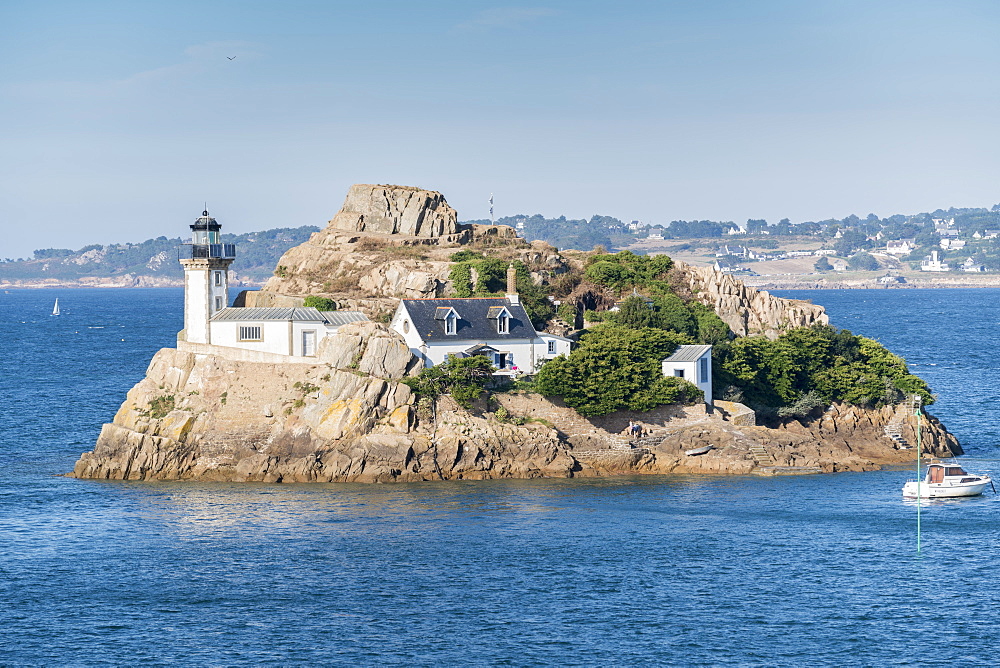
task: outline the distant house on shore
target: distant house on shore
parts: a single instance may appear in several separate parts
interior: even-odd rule
[[[950,271],[950,267],[948,263],[941,260],[939,251],[933,250],[929,256],[925,256],[921,263],[920,268],[921,271],[932,272],[945,272]]]
[[[673,376],[685,379],[698,387],[704,394],[705,404],[713,405],[712,394],[712,372],[711,345],[680,345],[673,354],[661,362],[661,368],[664,376]]]
[[[911,254],[916,248],[916,244],[914,239],[901,239],[899,240],[888,240],[886,248],[886,253],[892,255],[897,255],[901,256]]]
[[[976,263],[972,257],[967,258],[961,267],[962,271],[969,273],[983,273],[987,270],[983,264]]]

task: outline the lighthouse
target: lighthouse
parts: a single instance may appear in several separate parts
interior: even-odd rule
[[[222,244],[220,238],[221,225],[204,210],[201,216],[190,227],[192,231],[192,241],[184,245],[180,260],[185,272],[184,319],[184,330],[178,335],[178,339],[194,343],[211,343],[209,322],[213,315],[228,305],[228,269],[235,258],[235,244]]]

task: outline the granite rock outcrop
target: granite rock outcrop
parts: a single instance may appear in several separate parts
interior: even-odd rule
[[[721,272],[711,267],[699,267],[678,263],[678,267],[687,282],[687,286],[695,298],[715,310],[737,336],[763,335],[773,339],[791,329],[819,324],[828,324],[829,320],[824,308],[807,301],[787,299],[775,297],[767,292],[748,287],[742,282],[731,275]]]

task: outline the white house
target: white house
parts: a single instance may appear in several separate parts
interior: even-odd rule
[[[413,353],[428,367],[442,363],[450,356],[464,357],[482,355],[489,357],[497,368],[493,375],[506,376],[534,373],[543,362],[562,354],[569,354],[572,341],[568,338],[535,330],[517,294],[515,269],[512,263],[507,270],[507,294],[503,297],[475,298],[402,299],[389,325],[402,336]]]
[[[886,253],[892,255],[909,255],[916,247],[915,241],[912,239],[901,239],[899,240],[891,240],[887,242]]]
[[[964,248],[967,242],[962,239],[946,238],[942,238],[939,243],[940,247],[945,250],[956,250]]]
[[[935,250],[931,251],[931,255],[925,257],[921,263],[920,268],[921,271],[934,272],[946,272],[950,270],[950,266],[947,262],[943,262],[940,258],[939,251]]]
[[[703,391],[706,404],[712,405],[712,372],[711,345],[680,345],[671,356],[663,360],[661,364],[663,375],[680,377],[694,384]]]
[[[962,266],[962,271],[970,273],[982,273],[986,271],[985,266],[981,264],[977,264],[972,257],[966,259]]]
[[[522,373],[534,373],[541,363],[560,354],[570,354],[571,339],[535,330],[526,312],[515,294],[509,294],[505,297],[412,299],[401,301],[390,323],[391,328],[401,334],[413,353],[429,367],[442,363],[451,355],[463,357],[483,354],[490,358],[497,368],[495,375],[513,376]]]

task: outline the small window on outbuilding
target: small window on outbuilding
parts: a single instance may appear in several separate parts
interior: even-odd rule
[[[684,369],[674,369],[674,371],[673,375],[676,377],[683,378],[685,377],[685,373]]]
[[[704,383],[708,381],[709,373],[709,361],[707,357],[702,357],[699,361],[699,382]]]
[[[262,330],[261,326],[239,326],[239,341],[262,341]]]
[[[404,320],[402,326],[403,331],[404,333],[408,333],[410,329],[410,324],[408,320]]]
[[[548,354],[555,354],[557,350],[557,345],[555,340],[547,340],[547,350]]]

